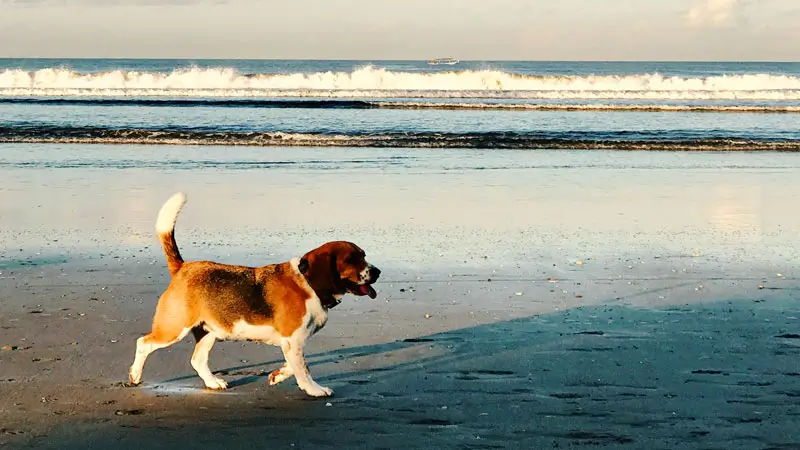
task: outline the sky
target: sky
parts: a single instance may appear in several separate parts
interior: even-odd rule
[[[238,58],[335,59],[426,59],[452,56],[464,60],[614,60],[799,61],[800,53],[800,0],[0,0],[0,57]]]

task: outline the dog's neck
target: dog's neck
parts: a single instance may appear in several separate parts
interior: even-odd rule
[[[320,299],[322,305],[325,310],[328,310],[333,308],[341,303],[341,296],[338,297],[332,294],[322,295],[317,294]]]
[[[307,260],[304,258],[297,258],[290,261],[290,265],[300,274],[302,275],[308,284],[320,300],[322,307],[326,310],[333,308],[341,303],[341,299],[346,292],[333,292],[331,288],[333,286],[331,283],[325,282],[320,285],[319,282],[314,280],[314,278],[309,276],[309,268]]]
[[[326,311],[333,308],[341,303],[341,299],[345,293],[339,293],[339,294],[328,292],[327,290],[323,291],[316,286],[314,284],[310,278],[304,274],[304,276],[309,285],[316,294],[320,300],[321,304]]]

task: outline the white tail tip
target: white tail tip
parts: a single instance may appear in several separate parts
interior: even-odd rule
[[[179,192],[169,198],[162,206],[158,214],[155,227],[157,234],[170,233],[173,231],[177,217],[181,210],[187,199],[186,194]]]

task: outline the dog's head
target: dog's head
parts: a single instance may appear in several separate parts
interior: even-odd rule
[[[305,276],[311,286],[323,301],[329,297],[336,298],[346,293],[361,296],[367,295],[371,298],[376,298],[377,294],[372,285],[379,278],[381,271],[376,267],[366,261],[364,251],[353,243],[342,241],[333,241],[325,244],[305,254],[299,262],[298,268]]]

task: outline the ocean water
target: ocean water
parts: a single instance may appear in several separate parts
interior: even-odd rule
[[[520,149],[761,150],[800,151],[800,63],[702,63],[536,62],[470,61],[451,66],[433,66],[421,61],[136,60],[0,59],[0,143],[265,146]]]

